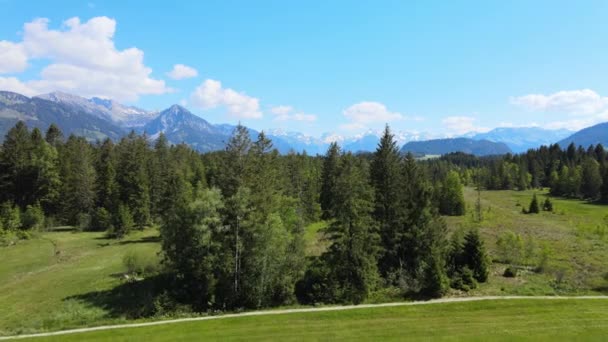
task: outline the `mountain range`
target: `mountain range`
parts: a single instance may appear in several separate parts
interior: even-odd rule
[[[108,138],[116,140],[133,130],[139,133],[145,133],[153,139],[163,132],[172,144],[186,143],[201,152],[205,152],[223,149],[236,126],[228,124],[213,124],[178,105],[174,105],[162,111],[151,111],[122,104],[112,100],[93,97],[89,99],[70,94],[57,92],[31,97],[0,90],[0,141],[4,138],[5,133],[21,119],[30,127],[37,127],[44,131],[52,123],[57,124],[66,135],[73,134],[83,136],[92,141]],[[548,130],[537,127],[505,128],[498,128],[485,133],[474,133],[455,138],[451,138],[425,133],[406,131],[394,132],[396,141],[404,150],[429,154],[441,154],[458,151],[481,155],[520,152],[543,145],[559,142],[566,145],[573,140],[577,144],[586,145],[599,142],[608,145],[607,123],[585,129],[572,135],[572,131],[562,130]],[[305,151],[310,154],[324,154],[331,142],[338,142],[345,151],[358,152],[367,152],[375,150],[382,134],[382,130],[369,130],[361,134],[346,137],[333,133],[326,133],[317,138],[298,132],[286,132],[282,130],[271,129],[265,131],[279,152],[286,153],[292,150],[299,152]],[[249,129],[250,134],[254,139],[258,134],[257,130]]]

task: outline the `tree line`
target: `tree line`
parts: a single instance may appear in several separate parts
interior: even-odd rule
[[[399,288],[404,295],[442,296],[451,287],[463,289],[486,280],[488,259],[481,239],[475,230],[449,240],[443,215],[462,215],[465,211],[462,176],[455,170],[448,170],[439,181],[434,181],[430,167],[418,162],[410,155],[401,155],[388,125],[375,153],[368,155],[345,153],[333,142],[324,156],[309,156],[304,153],[280,155],[262,131],[254,140],[245,127],[238,125],[223,151],[201,154],[184,144],[170,145],[164,135],[150,137],[132,132],[115,143],[109,139],[92,143],[73,135],[66,139],[56,125],[51,125],[44,135],[36,128],[31,131],[20,121],[8,133],[0,149],[0,232],[25,231],[61,224],[76,226],[84,230],[105,231],[109,238],[121,238],[133,230],[159,226],[163,272],[170,280],[169,292],[174,299],[192,306],[195,310],[255,308],[294,303],[361,303],[374,291],[388,287]],[[306,256],[305,226],[324,219],[329,225],[325,233],[330,245],[321,256]]]
[[[446,155],[437,160],[428,162],[426,166],[431,177],[436,179],[444,178],[446,173],[450,170],[458,172],[466,185],[480,186],[488,190],[522,190],[540,188],[549,188],[551,195],[556,196],[608,203],[608,153],[601,144],[591,145],[585,149],[581,146],[577,147],[572,143],[567,148],[563,149],[557,144],[531,149],[523,154],[487,157],[477,157],[460,153]]]

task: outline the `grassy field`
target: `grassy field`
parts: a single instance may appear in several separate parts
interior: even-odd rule
[[[317,340],[329,341],[342,340],[356,341],[375,340],[454,340],[477,341],[500,340],[604,340],[608,333],[608,300],[494,300],[488,301],[363,309],[340,311],[242,317],[208,321],[180,323],[140,328],[119,329],[35,339],[42,341],[129,341],[134,340],[157,341],[192,340],[209,341],[229,341],[238,340],[255,341],[278,340],[282,341]]]
[[[542,204],[547,195],[547,191],[481,191],[481,200],[484,220],[478,224],[473,218],[477,194],[472,188],[465,188],[465,196],[468,211],[465,217],[447,217],[448,225],[453,231],[475,227],[480,230],[491,256],[497,257],[497,241],[499,236],[507,230],[521,235],[525,245],[529,245],[539,255],[544,248],[548,256],[548,270],[542,273],[526,272],[515,278],[506,278],[502,276],[507,265],[493,263],[490,281],[469,294],[474,295],[498,295],[503,294],[526,295],[553,295],[608,294],[608,281],[604,278],[608,270],[608,227],[605,218],[608,214],[608,206],[598,205],[576,200],[553,198],[554,212],[542,212],[538,214],[522,214],[522,206],[527,208],[535,192]],[[530,266],[534,267],[541,256],[537,255],[530,259]]]
[[[152,230],[134,233],[122,241],[106,240],[102,233],[59,231],[43,233],[31,240],[21,242],[14,246],[0,248],[0,310],[0,334],[22,333],[104,323],[125,321],[124,317],[109,314],[109,308],[104,308],[87,301],[87,295],[111,289],[121,284],[121,278],[125,270],[122,261],[123,255],[132,249],[148,254],[150,258],[155,258],[160,245],[153,239],[159,232]]]
[[[120,298],[114,291],[124,284],[123,276],[126,269],[122,262],[123,255],[135,251],[156,260],[159,248],[158,231],[152,229],[134,233],[121,241],[105,239],[103,233],[75,232],[66,229],[40,233],[36,237],[13,246],[0,248],[0,335],[56,330],[96,325],[133,322],[121,311]],[[520,234],[525,241],[532,241],[537,251],[544,249],[548,251],[548,268],[543,274],[527,270],[514,278],[504,278],[502,274],[507,265],[494,262],[489,282],[467,293],[453,291],[450,296],[507,295],[559,295],[608,294],[608,281],[603,278],[608,269],[608,239],[604,219],[608,212],[608,206],[600,206],[573,200],[554,199],[555,213],[544,212],[537,215],[525,215],[521,213],[522,205],[527,206],[534,191],[482,191],[483,222],[477,223],[471,217],[476,199],[476,191],[466,188],[465,193],[469,211],[465,217],[447,217],[448,226],[454,231],[476,227],[480,230],[491,255],[496,257],[496,241],[499,235],[508,230]],[[308,255],[320,255],[327,246],[323,231],[328,223],[320,222],[309,226],[306,231],[307,251]],[[398,293],[389,289],[372,294],[367,302],[402,300]],[[403,308],[404,312],[416,313],[417,308]],[[433,308],[420,310],[434,316]],[[360,315],[364,313],[336,313],[335,315]],[[545,193],[537,190],[540,200],[544,200]],[[290,318],[259,318],[263,320],[284,319]],[[202,325],[228,324],[217,322]]]

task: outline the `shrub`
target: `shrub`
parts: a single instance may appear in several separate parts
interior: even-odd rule
[[[536,194],[534,194],[529,207],[528,213],[532,214],[536,214],[540,212],[539,205]]]
[[[544,211],[553,212],[553,204],[549,198],[546,198],[546,199],[543,204],[543,209]]]
[[[147,255],[140,251],[132,249],[132,250],[127,251],[123,258],[123,264],[127,269],[127,273],[129,274],[142,276],[154,274],[158,269],[157,260]]]
[[[10,202],[4,202],[0,207],[0,218],[2,222],[4,229],[9,230],[16,230],[21,228],[21,214],[19,208],[15,206]]]
[[[451,280],[451,287],[457,289],[462,290],[467,292],[471,289],[477,288],[478,283],[474,276],[473,271],[466,266],[454,274]]]
[[[22,229],[43,229],[45,221],[45,216],[43,211],[39,204],[33,206],[31,205],[27,206],[25,211],[22,216]]]
[[[523,256],[523,251],[524,245],[521,236],[511,231],[506,231],[498,238],[497,243],[497,250],[498,256],[500,261],[504,263],[521,263]]]
[[[506,268],[503,274],[504,277],[513,278],[517,276],[517,270],[515,267],[511,266],[510,266]]]
[[[81,231],[88,230],[91,224],[91,215],[87,213],[81,213],[77,215],[78,223],[78,229]]]

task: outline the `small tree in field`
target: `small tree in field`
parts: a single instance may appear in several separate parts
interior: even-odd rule
[[[536,194],[534,194],[531,202],[529,208],[528,213],[533,214],[537,214],[540,212],[538,200]]]
[[[553,205],[552,201],[548,198],[547,197],[543,204],[543,209],[544,211],[553,212]]]

